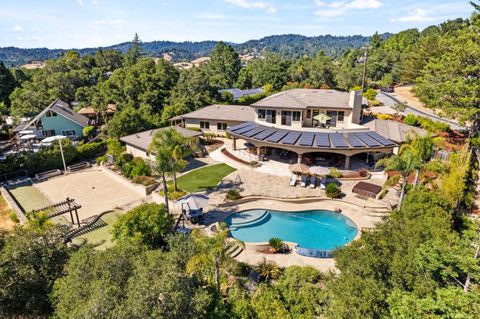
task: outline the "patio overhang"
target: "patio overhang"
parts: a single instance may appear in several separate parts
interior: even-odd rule
[[[272,147],[285,149],[300,154],[315,152],[324,152],[341,154],[347,156],[368,152],[392,153],[397,144],[373,131],[364,130],[362,131],[328,131],[324,130],[310,131],[301,131],[289,130],[271,127],[252,122],[247,122],[232,127],[227,130],[234,139],[242,139],[253,144],[257,147]]]

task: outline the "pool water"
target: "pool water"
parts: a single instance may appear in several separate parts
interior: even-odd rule
[[[273,237],[278,237],[284,241],[297,243],[300,247],[323,250],[329,250],[346,245],[355,238],[357,231],[356,225],[350,219],[343,215],[338,213],[326,210],[313,210],[293,212],[285,212],[261,209],[256,209],[240,212],[232,215],[227,218],[226,222],[229,226],[232,237],[245,242],[266,242]]]

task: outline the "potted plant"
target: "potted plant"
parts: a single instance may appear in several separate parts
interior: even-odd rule
[[[284,244],[283,240],[279,239],[281,238],[274,237],[269,240],[269,244],[273,253],[277,253],[280,252]]]

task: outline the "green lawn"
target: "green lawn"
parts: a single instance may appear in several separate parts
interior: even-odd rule
[[[39,209],[43,207],[47,206],[51,204],[47,198],[36,188],[33,186],[22,186],[9,190],[15,198],[20,204],[26,212],[28,212],[34,209]]]
[[[98,229],[76,238],[72,242],[77,244],[85,242],[89,244],[94,245],[96,249],[103,250],[112,246],[113,244],[112,239],[111,230],[114,224],[118,219],[121,214],[122,213],[114,211],[106,214],[101,217],[101,219],[108,224],[107,225]]]
[[[222,163],[220,164],[212,165],[200,168],[185,174],[177,178],[178,187],[183,190],[189,192],[195,192],[215,187],[223,178],[236,170],[228,165]]]

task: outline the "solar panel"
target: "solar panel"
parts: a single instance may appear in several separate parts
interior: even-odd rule
[[[271,135],[277,131],[272,129],[271,129],[267,129],[262,132],[254,136],[255,139],[259,140],[263,140],[270,136]]]
[[[371,147],[375,147],[382,146],[377,141],[368,135],[367,136],[366,132],[359,132],[354,134],[368,146]]]
[[[254,123],[249,122],[243,123],[242,123],[234,126],[228,129],[231,131],[235,131],[245,127],[249,125],[251,125]]]
[[[245,127],[239,129],[234,132],[238,134],[243,134],[255,128],[257,124],[251,123],[252,124]]]
[[[287,144],[292,145],[296,143],[299,138],[301,134],[300,132],[293,131],[289,131],[291,132],[288,132],[287,136],[283,138],[282,143],[283,144]]]
[[[243,134],[242,135],[246,137],[252,137],[257,134],[265,130],[265,127],[260,127],[262,126],[258,127],[257,127],[252,130],[247,132]]]
[[[318,133],[316,134],[315,135],[316,139],[316,143],[317,147],[330,147],[330,143],[329,138],[327,133]]]
[[[331,142],[332,145],[336,148],[347,148],[348,146],[346,143],[344,138],[343,135],[342,135],[338,133],[330,133],[329,135]]]
[[[367,134],[374,139],[380,143],[385,146],[392,146],[396,145],[396,144],[388,139],[387,139],[381,135],[376,132],[371,131],[373,132],[369,132],[365,133]]]
[[[267,138],[267,141],[275,143],[277,143],[289,132],[279,130],[274,133],[274,134]]]
[[[351,133],[347,134],[347,140],[352,147],[356,148],[363,147],[365,146],[357,136]]]
[[[313,142],[315,136],[314,133],[306,132],[307,133],[302,133],[300,138],[299,143],[302,146],[312,146]]]

